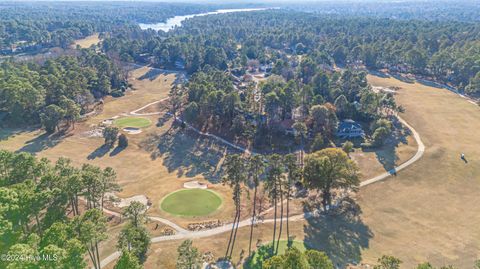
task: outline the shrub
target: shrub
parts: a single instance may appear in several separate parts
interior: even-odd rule
[[[343,142],[342,149],[343,151],[348,154],[351,152],[353,152],[353,148],[354,146],[352,142],[348,141],[347,140],[344,144]]]

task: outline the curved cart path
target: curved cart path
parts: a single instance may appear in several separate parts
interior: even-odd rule
[[[422,157],[425,151],[425,145],[424,145],[418,132],[403,119],[399,116],[397,115],[398,120],[404,125],[408,127],[411,131],[418,145],[418,147],[415,155],[411,158],[405,162],[398,166],[384,173],[364,181],[360,183],[360,187],[366,186],[376,182],[381,181],[387,178],[388,176],[393,175],[399,171],[409,166],[418,160]]]
[[[231,225],[225,225],[212,229],[200,231],[189,231],[166,219],[152,216],[148,216],[149,219],[161,222],[174,228],[177,232],[175,235],[153,237],[151,240],[152,243],[156,243],[166,241],[186,239],[195,239],[207,237],[227,232],[231,230]],[[362,187],[381,181],[412,164],[421,158],[425,151],[425,147],[418,132],[403,119],[401,117],[397,116],[400,122],[410,129],[418,145],[417,151],[415,155],[407,161],[391,170],[377,176],[364,181],[360,183],[360,187]],[[227,145],[233,147],[246,153],[252,153],[247,149],[231,143],[222,138],[208,133],[202,132],[185,122],[188,128],[201,135],[210,137]],[[320,216],[319,212],[305,212],[307,213],[290,216],[288,221],[297,221],[307,219],[316,216]],[[117,259],[122,254],[118,251],[116,251],[102,260],[101,263],[102,268]],[[252,218],[248,218],[239,222],[239,227],[251,226]],[[273,222],[274,218],[259,221],[255,220],[255,224],[269,223]],[[111,214],[120,215],[119,213],[104,209],[105,212]],[[176,121],[182,121],[177,116]]]
[[[200,231],[189,231],[184,229],[178,225],[166,219],[152,216],[148,216],[149,219],[161,222],[172,227],[178,232],[174,235],[153,237],[151,240],[152,243],[156,243],[166,241],[186,239],[195,239],[207,237],[227,232],[231,230],[231,224],[227,224],[216,228]],[[422,157],[425,151],[425,146],[421,139],[420,134],[410,125],[403,119],[397,115],[397,117],[401,123],[410,129],[417,143],[418,147],[415,155],[404,163],[384,173],[364,181],[360,183],[360,187],[364,187],[383,180],[414,163]],[[226,145],[234,148],[248,154],[256,154],[247,149],[232,143],[222,138],[212,134],[200,131],[188,123],[184,122],[189,129],[200,135],[212,138]],[[313,217],[317,217],[321,216],[318,211],[314,212],[307,212],[303,214],[294,215],[289,217],[289,221],[297,221],[307,219]],[[121,253],[116,251],[101,261],[101,266],[102,268],[119,257]],[[137,112],[153,104],[163,101],[169,98],[165,98],[159,101],[153,102],[129,113],[133,115],[146,115],[144,114],[138,114]],[[252,218],[248,218],[239,222],[239,227],[251,226]],[[255,224],[270,223],[275,220],[273,219],[255,220]],[[107,214],[122,215],[104,208],[104,210]],[[176,117],[175,120],[182,122],[180,117]]]
[[[144,116],[157,115],[162,113],[164,112],[160,112],[142,113],[138,113],[138,111],[140,111],[152,105],[165,101],[169,99],[168,97],[167,97],[160,100],[153,102],[150,103],[140,108],[130,112],[131,115],[140,116]]]

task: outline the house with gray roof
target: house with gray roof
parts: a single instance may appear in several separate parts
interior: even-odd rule
[[[338,126],[336,136],[340,137],[341,138],[356,138],[365,136],[365,132],[363,131],[362,126],[358,123],[350,119],[348,119],[340,122]]]

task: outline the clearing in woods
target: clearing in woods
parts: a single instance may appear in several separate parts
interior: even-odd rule
[[[94,34],[81,39],[75,40],[73,45],[71,46],[76,49],[77,45],[81,47],[79,48],[89,48],[93,45],[98,45],[101,41],[100,37],[99,39],[99,34]]]

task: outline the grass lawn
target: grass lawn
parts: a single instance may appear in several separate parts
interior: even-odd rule
[[[362,254],[363,261],[373,263],[383,254],[395,255],[403,261],[402,267],[411,268],[417,264],[429,260],[433,266],[453,265],[459,268],[472,268],[474,260],[479,257],[480,249],[480,189],[480,147],[478,141],[478,130],[480,130],[480,108],[449,91],[416,83],[405,83],[393,78],[382,78],[369,75],[367,80],[375,86],[396,86],[401,88],[396,96],[396,101],[406,109],[402,117],[417,130],[426,146],[426,151],[423,157],[413,165],[402,171],[394,178],[361,189],[358,201],[362,209],[364,222],[369,226],[374,236]],[[460,159],[460,153],[465,153],[468,163]]]
[[[258,248],[253,254],[253,256],[251,260],[244,265],[244,269],[261,269],[262,267],[262,262],[266,260],[271,256],[270,253],[272,245],[273,244],[269,243]],[[280,243],[278,249],[278,255],[280,255],[284,254],[288,247],[288,241],[286,240],[280,240]],[[292,247],[294,247],[303,252],[307,249],[303,241],[292,241]]]
[[[150,120],[146,118],[136,117],[123,117],[125,118],[120,118],[115,120],[114,123],[117,126],[121,128],[130,127],[140,128],[144,128],[149,126],[151,125],[151,121]]]
[[[222,204],[222,200],[219,195],[214,192],[209,190],[195,189],[187,189],[174,192],[165,197],[165,198],[161,203],[161,209],[165,211],[174,215],[189,216],[204,216],[209,214],[213,212]]]

